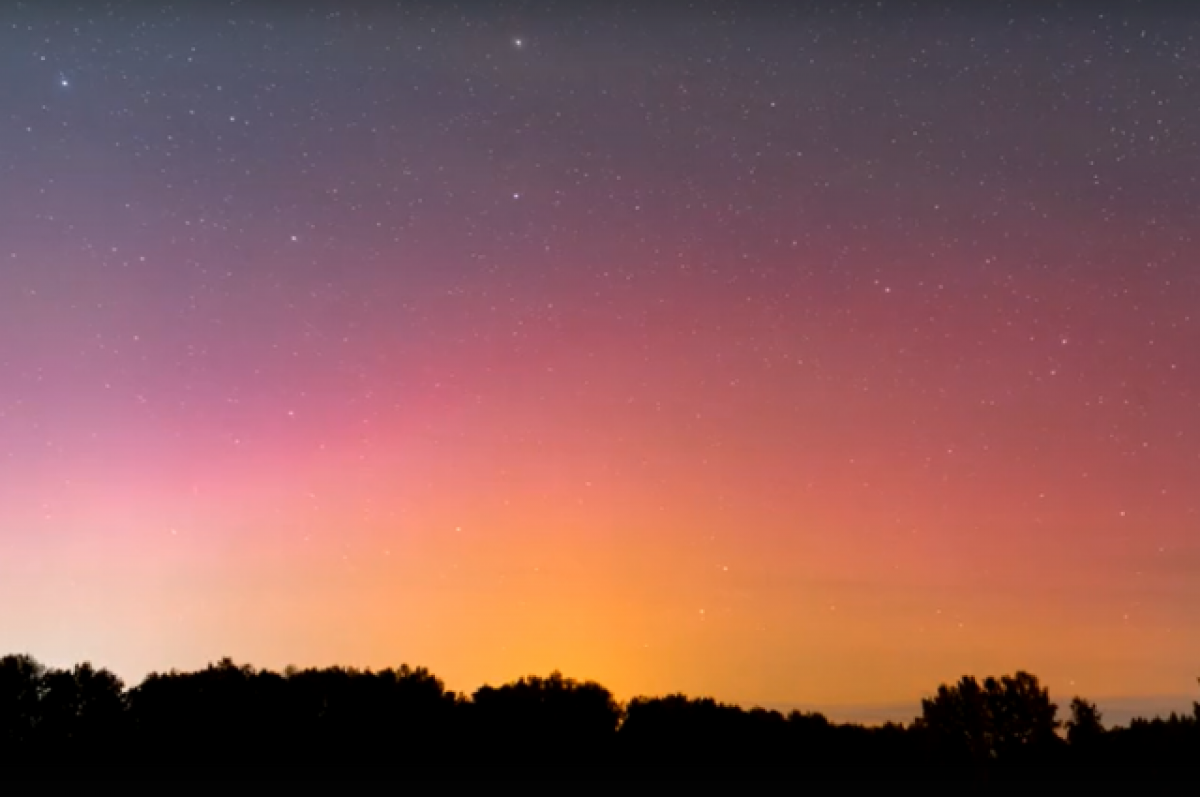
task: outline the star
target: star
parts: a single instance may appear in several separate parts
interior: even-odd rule
[[[519,37],[515,37],[513,41],[514,46],[519,49],[523,47],[524,43],[523,39]]]

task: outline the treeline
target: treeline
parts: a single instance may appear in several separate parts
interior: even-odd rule
[[[1065,721],[1035,677],[1027,673],[942,685],[911,724],[875,727],[831,723],[822,714],[749,709],[686,696],[638,697],[622,705],[604,686],[551,674],[458,695],[425,668],[260,670],[225,659],[196,672],[153,674],[130,690],[111,672],[82,663],[70,670],[48,669],[24,655],[0,658],[0,794],[78,789],[165,794],[189,792],[218,795],[281,793],[444,793],[490,795],[508,791],[613,794],[879,794],[1200,793],[1200,702],[1191,715],[1137,721],[1107,730],[1095,705],[1076,696]]]

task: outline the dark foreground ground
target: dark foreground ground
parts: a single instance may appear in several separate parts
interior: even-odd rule
[[[441,777],[407,777],[395,768],[353,767],[303,767],[286,770],[252,770],[218,767],[177,769],[149,764],[139,767],[73,767],[67,763],[52,767],[10,769],[0,787],[3,797],[238,797],[499,797],[841,797],[949,797],[954,794],[975,797],[1029,797],[1078,795],[1200,795],[1200,770],[1194,767],[1160,767],[1150,771],[1095,772],[1056,770],[982,782],[970,773],[933,772],[914,767],[895,770],[782,771],[713,768],[707,772],[633,769],[603,773],[541,767],[475,767],[465,764],[448,765]]]

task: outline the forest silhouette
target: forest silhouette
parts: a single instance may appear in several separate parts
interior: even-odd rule
[[[1200,702],[1192,712],[1105,729],[1095,704],[1075,696],[1064,719],[1037,678],[1025,672],[981,681],[969,676],[939,687],[911,723],[876,726],[832,723],[821,714],[748,708],[678,694],[619,701],[601,684],[552,674],[479,689],[470,696],[450,691],[425,667],[369,670],[346,668],[263,670],[224,659],[196,672],[153,673],[130,689],[113,672],[84,663],[67,670],[47,668],[27,654],[0,657],[0,794],[405,794],[1005,794],[1200,793]]]

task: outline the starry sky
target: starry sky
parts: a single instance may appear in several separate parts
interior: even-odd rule
[[[906,707],[958,676],[1034,671],[1057,699],[1192,700],[1200,663],[1200,248],[1194,237],[1200,205],[1200,13],[1179,4],[1049,4],[544,2],[2,4],[0,18],[0,647],[58,665],[91,658],[136,683],[147,671],[196,667],[226,655],[264,667],[425,664],[459,690],[552,670],[601,681],[621,697],[679,691],[743,703]]]

